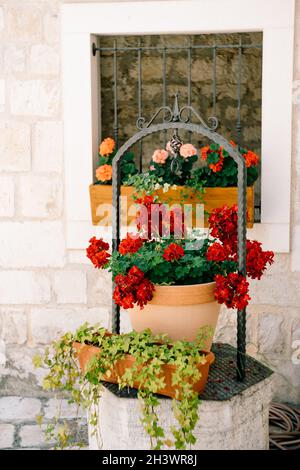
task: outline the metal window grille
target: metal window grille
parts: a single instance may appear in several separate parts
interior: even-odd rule
[[[93,44],[93,54],[100,53],[100,80],[105,83],[101,106],[102,124],[101,134],[103,138],[112,135],[119,146],[136,132],[135,123],[143,115],[152,115],[152,111],[161,105],[165,107],[176,90],[176,83],[180,88],[181,101],[186,100],[186,105],[201,109],[208,115],[217,116],[221,127],[220,132],[229,139],[233,138],[240,145],[244,145],[260,153],[260,133],[262,37],[261,33],[247,34],[205,35],[177,37],[163,36],[159,38],[155,36],[120,37],[108,38],[100,37],[98,45]],[[153,59],[160,61],[154,86],[160,89],[160,94],[153,103],[145,94],[143,74]],[[138,142],[135,152],[139,170],[147,168],[149,161],[149,153],[145,147],[153,150],[158,143]],[[167,61],[181,56],[184,69],[179,80]],[[256,221],[260,220],[260,184],[258,180],[255,191],[255,209]],[[220,60],[224,67],[224,75],[228,74],[231,81],[228,85],[232,98],[226,98],[226,84],[224,78],[220,79]],[[204,54],[205,68],[195,75],[193,69],[195,62],[203,57],[198,54]],[[127,87],[132,95],[127,103],[121,102],[120,95]],[[125,112],[130,109],[131,131],[123,131],[128,125]],[[250,87],[255,73],[257,86],[256,97]],[[167,131],[163,131],[160,144],[165,145],[168,137]],[[134,85],[127,84],[128,75],[134,75]],[[220,111],[224,114],[230,111],[231,116],[227,119],[219,115]],[[109,80],[101,75],[103,70],[110,75]],[[198,104],[201,99],[202,86],[206,90],[202,97],[202,104]],[[192,136],[189,132],[184,138],[191,141]],[[249,75],[251,67],[250,59],[255,68]],[[258,116],[256,122],[250,113]],[[196,142],[201,146],[207,142]],[[245,103],[245,95],[247,99],[247,107]],[[226,106],[226,100],[231,103]],[[160,73],[160,80],[156,78]],[[188,116],[192,121],[192,116]]]

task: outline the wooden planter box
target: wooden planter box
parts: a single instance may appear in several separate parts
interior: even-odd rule
[[[108,185],[91,185],[89,188],[92,219],[93,225],[111,225],[112,203],[112,186]],[[227,188],[217,187],[215,188],[205,188],[205,192],[202,199],[204,204],[204,210],[210,214],[214,209],[222,207],[224,204],[231,206],[237,203],[237,198],[238,192],[237,187],[229,187]],[[186,204],[192,204],[192,223],[194,228],[196,225],[196,210],[197,204],[201,204],[201,200],[192,189],[178,186],[175,190],[171,189],[166,193],[159,189],[156,193],[159,197],[159,201],[170,204],[179,204],[183,207]],[[127,225],[133,222],[136,216],[135,208],[137,207],[133,197],[134,187],[121,186],[121,194],[124,198],[121,202],[121,210],[122,224]],[[247,202],[248,220],[247,227],[252,229],[254,221],[254,186],[247,187]],[[205,227],[208,227],[207,219],[209,218],[205,215]]]
[[[80,366],[83,372],[86,371],[88,363],[91,359],[93,357],[101,354],[101,349],[97,347],[76,342],[74,342],[73,346],[76,351]],[[116,361],[111,370],[111,376],[103,376],[103,381],[111,383],[118,383],[118,377],[121,377],[127,369],[132,367],[135,363],[135,358],[129,354],[123,359]],[[206,355],[206,359],[204,363],[199,363],[197,367],[201,375],[200,379],[193,385],[193,390],[199,393],[203,392],[206,385],[210,365],[215,361],[215,355],[211,352],[202,352]],[[176,397],[176,389],[179,389],[179,400],[180,398],[180,387],[172,385],[172,373],[176,370],[176,366],[167,364],[162,366],[162,375],[164,379],[165,387],[157,392],[159,394],[174,398]],[[134,388],[139,388],[139,383],[135,381]]]

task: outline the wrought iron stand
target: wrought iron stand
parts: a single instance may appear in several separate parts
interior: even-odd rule
[[[240,274],[246,276],[246,199],[247,177],[245,161],[238,149],[233,147],[225,138],[216,132],[218,122],[216,118],[212,117],[208,119],[209,125],[205,123],[202,117],[190,106],[179,107],[178,97],[176,94],[173,109],[167,106],[160,107],[148,122],[141,116],[137,122],[138,132],[121,146],[113,160],[113,173],[112,186],[113,194],[112,245],[113,251],[117,250],[120,242],[120,197],[121,175],[120,167],[122,159],[129,148],[137,142],[141,142],[143,138],[151,134],[172,129],[174,134],[171,140],[171,146],[174,153],[174,172],[177,165],[176,160],[179,154],[180,142],[177,131],[182,130],[202,135],[223,147],[237,164],[238,170],[238,269]],[[237,311],[237,350],[227,345],[223,345],[223,353],[227,353],[227,362],[223,364],[226,370],[229,366],[232,370],[234,354],[236,365],[236,372],[235,377],[231,377],[227,385],[221,385],[223,395],[214,389],[213,396],[209,393],[207,399],[218,399],[225,394],[227,398],[242,391],[238,383],[245,382],[242,390],[270,375],[271,371],[251,358],[250,374],[245,383],[246,369],[246,309]],[[113,332],[120,333],[120,309],[113,301],[113,309],[112,326]],[[217,367],[223,371],[221,345],[217,357]],[[116,387],[108,386],[112,391],[120,396],[128,396],[127,392],[120,395]],[[191,115],[195,116],[200,123],[196,124],[190,122]],[[154,122],[162,112],[163,116],[162,122],[155,124]],[[215,345],[215,350],[219,348]],[[135,396],[133,392],[130,396]]]

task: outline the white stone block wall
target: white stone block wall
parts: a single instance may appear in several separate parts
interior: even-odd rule
[[[17,395],[38,396],[42,393],[38,387],[42,374],[33,368],[31,361],[33,355],[64,330],[74,328],[84,321],[102,321],[105,326],[109,325],[111,283],[108,273],[96,272],[86,261],[83,251],[67,251],[65,245],[64,185],[62,123],[60,16],[60,0],[2,0],[0,4],[0,257],[0,387],[3,395]],[[300,402],[300,365],[292,363],[293,343],[300,338],[300,103],[294,105],[293,123],[292,196],[292,228],[291,233],[292,249],[290,255],[276,255],[276,263],[262,281],[252,283],[252,304],[248,311],[248,351],[277,371],[275,395],[280,400]],[[216,339],[235,343],[235,313],[223,310]],[[300,0],[296,0],[295,82],[300,80]],[[8,423],[7,433],[12,433]]]
[[[60,423],[65,423],[69,430],[75,437],[79,426],[80,432],[78,436],[83,445],[87,443],[87,434],[86,413],[79,410],[73,405],[69,405],[67,399],[58,400],[41,398],[41,399],[27,397],[13,396],[7,397],[0,397],[0,449],[14,450],[19,449],[29,449],[33,450],[44,449],[51,449],[55,443],[55,440],[47,440],[45,433],[46,426],[60,415]],[[37,416],[42,423],[41,426],[37,423]],[[78,423],[74,418],[76,415],[79,419]]]

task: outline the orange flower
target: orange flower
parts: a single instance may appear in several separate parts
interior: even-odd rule
[[[220,146],[219,150],[217,152],[219,155],[219,159],[217,163],[209,163],[209,159],[208,162],[208,167],[215,173],[216,173],[222,170],[223,167],[224,157],[222,153],[223,152],[223,148]],[[201,149],[201,155],[203,160],[206,161],[211,153],[213,152],[210,147],[211,146],[206,146]]]
[[[108,156],[114,151],[115,147],[115,142],[112,138],[108,137],[102,141],[99,147],[99,154],[102,156]]]
[[[220,158],[218,162],[215,164],[210,164],[208,165],[211,170],[215,173],[216,173],[222,170],[223,166],[224,158],[222,154],[220,154]]]
[[[96,169],[96,178],[100,181],[102,182],[109,181],[112,179],[112,169],[111,165],[106,165],[106,164],[101,166]]]
[[[168,152],[165,150],[158,149],[156,150],[155,150],[152,156],[152,160],[156,163],[159,164],[165,164],[166,161],[168,157]]]
[[[210,147],[208,146],[206,146],[202,148],[201,151],[201,155],[203,160],[206,161],[207,159],[207,154],[210,149]]]
[[[243,155],[246,161],[246,167],[248,168],[254,166],[255,166],[258,164],[259,158],[255,153],[249,150],[248,151],[247,153]]]
[[[249,150],[248,149],[247,153],[243,153],[243,155],[246,161],[246,167],[248,168],[252,166],[256,166],[258,163],[259,159],[258,155],[253,152]],[[234,147],[236,147],[236,143],[232,140],[231,139],[230,144]]]

